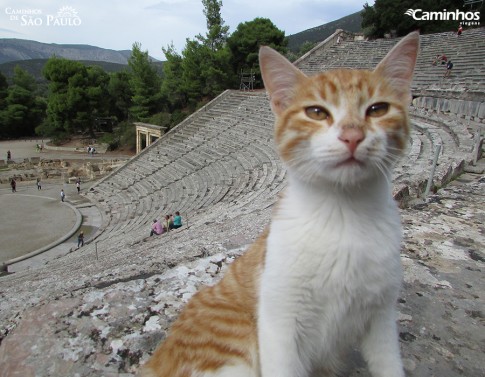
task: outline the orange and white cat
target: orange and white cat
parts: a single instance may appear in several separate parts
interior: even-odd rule
[[[359,345],[373,377],[403,377],[396,322],[396,305],[402,277],[400,260],[401,228],[398,210],[391,194],[391,168],[405,148],[409,135],[408,107],[410,100],[410,86],[419,46],[419,33],[411,33],[397,44],[373,71],[340,69],[308,77],[275,51],[267,47],[260,49],[260,67],[276,118],[275,141],[280,155],[288,171],[288,187],[277,205],[269,228],[246,253],[233,263],[223,279],[216,286],[203,288],[187,304],[165,341],[141,369],[140,377],[313,377],[334,376],[344,364],[343,357],[350,348]]]

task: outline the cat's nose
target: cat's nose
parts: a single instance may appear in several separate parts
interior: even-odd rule
[[[339,137],[339,141],[340,140],[344,143],[345,143],[351,153],[353,154],[362,140],[364,140],[365,136],[364,132],[362,129],[358,128],[346,128],[344,129],[343,129]]]

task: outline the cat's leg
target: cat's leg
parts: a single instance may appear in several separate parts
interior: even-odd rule
[[[371,320],[368,333],[364,336],[362,344],[362,353],[368,364],[369,369],[373,377],[405,377],[404,373],[400,353],[396,320],[396,310],[392,304],[376,313]]]
[[[304,367],[299,357],[299,350],[297,346],[296,323],[296,318],[294,315],[295,308],[289,308],[282,304],[265,304],[264,298],[260,305],[258,324],[258,331],[260,358],[261,372],[261,377],[302,377],[306,376]]]

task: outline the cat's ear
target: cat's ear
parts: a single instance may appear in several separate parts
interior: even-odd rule
[[[278,115],[287,108],[293,98],[295,87],[299,79],[306,76],[297,68],[283,56],[271,48],[266,46],[261,46],[259,53],[259,60],[261,72],[265,87],[269,94],[271,102],[271,106],[274,113]]]
[[[411,93],[410,88],[419,48],[419,32],[412,32],[405,37],[391,49],[391,50],[386,56],[378,65],[375,70],[378,75],[387,79],[396,91],[400,94],[402,99],[409,100],[411,99]]]

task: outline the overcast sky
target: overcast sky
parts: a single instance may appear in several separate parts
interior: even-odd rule
[[[33,40],[47,43],[70,44],[87,44],[117,50],[129,50],[134,42],[140,42],[143,50],[148,50],[150,55],[158,59],[164,59],[162,48],[173,42],[179,54],[183,49],[187,38],[206,33],[206,21],[201,0],[67,0],[63,1],[49,0],[0,0],[0,38],[15,38]],[[257,17],[269,18],[277,27],[289,35],[329,22],[363,9],[364,0],[223,0],[221,13],[226,25],[230,27],[230,32],[234,31],[239,23],[253,20]]]

